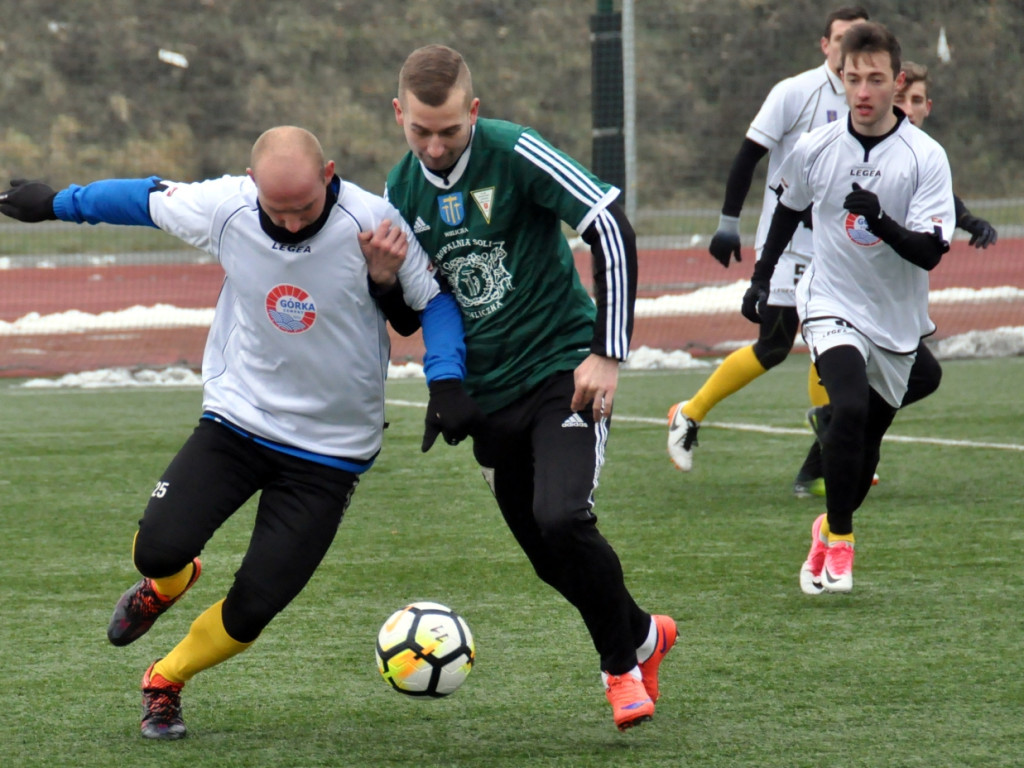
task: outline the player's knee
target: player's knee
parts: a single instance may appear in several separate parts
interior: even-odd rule
[[[862,443],[869,415],[869,408],[866,402],[853,401],[837,402],[834,398],[831,403],[832,412],[828,428],[822,440],[831,446],[835,447]]]
[[[166,578],[179,572],[191,562],[195,555],[171,548],[156,541],[149,539],[140,533],[135,542],[133,553],[133,561],[136,568],[142,575],[151,578]]]
[[[254,590],[235,583],[229,592],[222,607],[222,618],[225,629],[231,638],[241,643],[253,642],[270,622],[283,608],[267,597]]]
[[[792,347],[792,340],[778,339],[773,338],[765,340],[759,339],[753,346],[753,352],[759,363],[767,370],[772,368],[783,362],[787,357]]]
[[[561,556],[574,552],[582,542],[586,541],[596,533],[596,519],[589,509],[581,509],[574,513],[542,516],[537,520],[541,535],[549,551]]]

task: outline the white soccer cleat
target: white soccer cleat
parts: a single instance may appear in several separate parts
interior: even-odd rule
[[[668,421],[669,427],[667,445],[669,455],[676,467],[682,471],[691,471],[693,458],[693,448],[698,445],[697,436],[700,424],[686,416],[682,409],[688,401],[683,401],[672,406],[668,413]]]

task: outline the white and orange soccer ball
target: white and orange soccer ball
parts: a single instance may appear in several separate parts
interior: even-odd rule
[[[444,697],[458,689],[469,674],[475,659],[475,646],[471,632],[465,620],[449,607],[435,602],[414,602],[395,612],[385,621],[378,634],[376,645],[376,659],[380,674],[395,690],[410,696]]]

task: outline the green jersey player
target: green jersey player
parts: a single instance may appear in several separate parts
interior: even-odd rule
[[[658,666],[676,639],[676,624],[669,616],[652,616],[638,607],[626,587],[619,557],[597,529],[592,500],[604,454],[620,363],[628,354],[636,286],[636,238],[617,201],[619,193],[527,127],[480,117],[469,69],[459,52],[434,44],[412,52],[402,68],[394,111],[411,150],[388,175],[387,196],[410,225],[433,264],[451,288],[463,315],[467,355],[466,387],[485,415],[472,431],[475,452],[505,520],[539,576],[579,609],[600,657],[600,668],[616,726],[621,730],[651,719],[658,694]],[[579,231],[593,252],[594,300],[583,289],[561,228],[563,221]],[[430,399],[444,401],[434,384]],[[429,427],[424,450],[433,442]]]

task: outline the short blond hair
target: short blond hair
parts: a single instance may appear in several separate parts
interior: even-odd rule
[[[398,98],[403,104],[406,93],[411,92],[421,103],[435,107],[440,106],[446,102],[452,90],[457,88],[463,91],[467,105],[473,100],[472,75],[461,53],[445,45],[433,44],[416,49],[408,56],[399,74]]]

